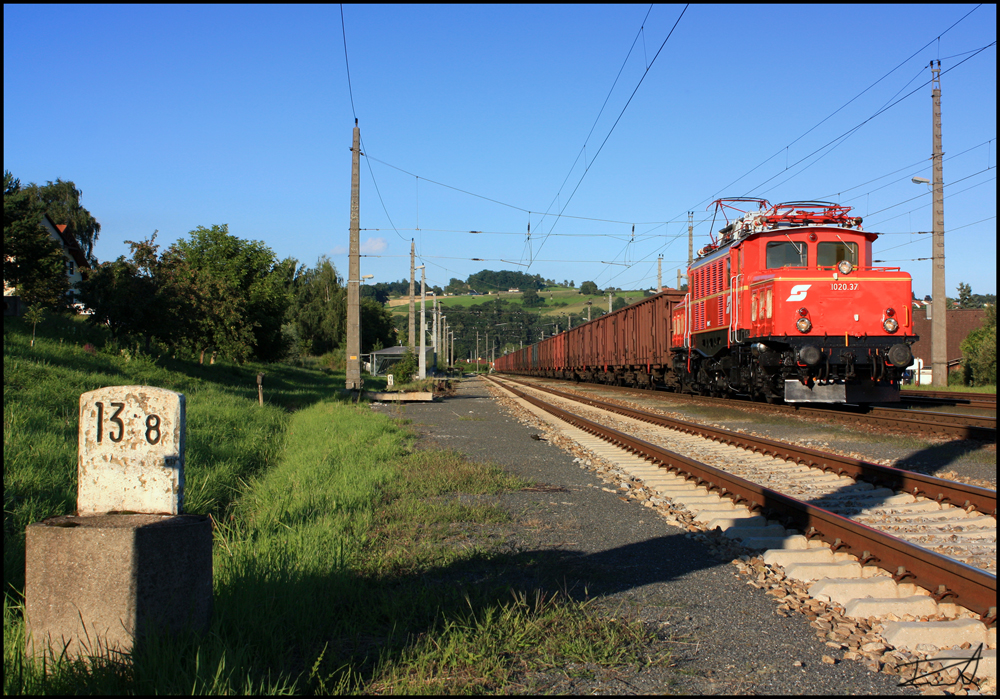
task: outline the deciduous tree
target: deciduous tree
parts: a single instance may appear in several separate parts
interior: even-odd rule
[[[965,364],[966,377],[973,386],[996,385],[996,368],[997,360],[996,337],[996,306],[992,305],[987,307],[983,325],[969,334],[960,346]]]
[[[52,308],[64,308],[66,303],[66,294],[69,288],[65,259],[61,247],[40,223],[45,210],[42,202],[30,192],[31,185],[23,189],[19,181],[8,171],[4,171],[4,286],[14,287],[27,305],[40,305]]]
[[[100,225],[87,209],[80,205],[81,192],[72,181],[63,181],[57,178],[55,182],[50,181],[44,186],[31,183],[23,189],[34,201],[41,204],[43,210],[55,223],[67,225],[66,232],[76,240],[91,266],[97,262],[92,252],[99,235]]]
[[[242,326],[249,329],[252,336],[252,350],[248,353],[241,350],[238,354],[243,357],[253,356],[264,361],[274,361],[283,357],[288,348],[281,330],[290,301],[290,290],[286,285],[287,269],[277,263],[273,251],[261,241],[246,241],[230,234],[226,224],[206,228],[201,226],[190,232],[190,240],[180,240],[174,245],[177,251],[191,268],[212,278],[223,294],[237,300],[244,310],[236,315],[229,311],[217,320],[227,328],[215,327],[213,334],[226,334],[226,330]],[[222,311],[222,299],[214,298],[213,302],[218,301]]]

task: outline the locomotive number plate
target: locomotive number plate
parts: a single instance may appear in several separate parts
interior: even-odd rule
[[[831,284],[831,290],[838,291],[851,291],[855,290],[859,288],[859,283],[853,282],[835,282]]]

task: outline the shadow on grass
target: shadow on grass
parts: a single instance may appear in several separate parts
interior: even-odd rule
[[[429,648],[435,658],[449,641],[441,636],[453,624],[465,630],[472,644],[452,651],[454,656],[480,657],[485,668],[498,659],[490,657],[490,647],[505,648],[508,640],[493,635],[517,635],[498,622],[495,628],[473,628],[483,620],[502,616],[502,611],[521,601],[580,601],[676,579],[692,571],[723,564],[707,555],[703,548],[678,533],[590,554],[548,549],[472,555],[447,565],[393,575],[360,575],[344,570],[325,576],[289,576],[276,579],[273,570],[248,571],[216,591],[216,632],[228,644],[249,641],[261,658],[282,658],[282,668],[252,663],[252,673],[279,673],[306,678],[306,691],[329,691],[333,688],[369,691],[387,671],[400,677],[419,671],[404,666],[435,661],[414,659]],[[471,683],[487,691],[496,679],[485,676]],[[571,633],[549,621],[547,634]],[[317,630],[309,637],[295,635],[303,627]],[[580,642],[576,635],[563,639],[567,645]],[[519,657],[500,659],[514,667]],[[539,645],[559,639],[538,638]]]

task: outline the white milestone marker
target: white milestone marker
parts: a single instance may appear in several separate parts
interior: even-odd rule
[[[80,400],[77,513],[81,515],[111,512],[120,512],[180,514],[183,506],[185,431],[185,396],[176,392],[148,386],[118,386],[104,388],[82,394]]]

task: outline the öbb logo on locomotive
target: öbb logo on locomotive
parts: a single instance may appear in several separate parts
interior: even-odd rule
[[[805,284],[801,285],[796,285],[792,287],[790,296],[786,300],[786,302],[795,301],[801,301],[806,299],[808,290],[813,285],[809,284]]]
[[[772,205],[764,199],[732,198],[714,201],[715,217],[725,222],[688,268],[688,292],[669,289],[498,359],[494,368],[502,372],[716,395],[740,394],[771,402],[881,402],[898,400],[901,375],[914,362],[911,347],[919,338],[913,334],[911,276],[897,267],[875,266],[872,247],[879,234],[862,229],[862,218],[850,216],[850,207],[827,202],[790,202]]]

